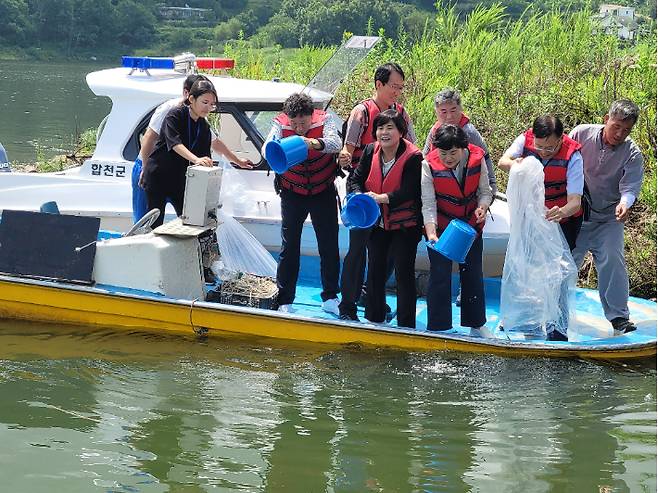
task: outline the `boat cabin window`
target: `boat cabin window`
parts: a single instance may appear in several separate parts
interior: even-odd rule
[[[146,131],[149,122],[155,110],[155,108],[145,115],[135,128],[132,134],[125,145],[122,153],[124,158],[129,161],[134,161],[136,158],[141,148],[141,139]]]
[[[260,165],[264,161],[260,151],[260,146],[254,145],[253,131],[253,127],[245,129],[243,125],[246,121],[244,114],[240,115],[235,108],[220,109],[220,112],[209,117],[209,121],[213,130],[219,138],[238,158],[247,159],[256,165]],[[214,159],[219,156],[213,156]]]

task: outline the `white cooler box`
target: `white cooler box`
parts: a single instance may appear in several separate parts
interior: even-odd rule
[[[208,224],[208,216],[211,212],[214,219],[215,212],[220,203],[219,197],[220,193],[222,173],[222,168],[217,167],[193,166],[187,167],[185,194],[183,208],[183,213],[181,218],[184,225],[205,226]]]

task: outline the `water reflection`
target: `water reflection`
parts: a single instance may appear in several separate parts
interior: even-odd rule
[[[72,152],[75,146],[74,137],[89,128],[96,128],[109,111],[111,104],[108,98],[95,96],[85,83],[86,73],[105,68],[113,64],[87,63],[71,63],[2,61],[0,68],[0,112],[3,116],[0,120],[0,138],[11,161],[26,162],[34,162],[37,148],[41,149],[45,157]]]
[[[442,354],[424,354],[316,346],[266,345],[261,341],[202,340],[0,323],[0,441],[4,444],[0,469],[9,491],[183,491],[348,492],[577,491],[650,491],[656,487],[656,367],[620,367],[584,362]]]

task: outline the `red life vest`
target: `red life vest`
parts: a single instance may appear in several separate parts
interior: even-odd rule
[[[307,159],[303,162],[290,168],[280,176],[280,183],[281,187],[302,195],[315,195],[333,185],[337,171],[337,166],[335,160],[335,154],[327,154],[314,149],[309,149]],[[312,115],[311,126],[304,136],[308,138],[319,138],[323,137],[324,125],[328,117],[325,112],[316,109]],[[274,119],[282,126],[282,138],[297,135],[291,127],[289,117],[282,112]]]
[[[438,149],[431,151],[425,158],[431,169],[435,192],[437,212],[437,232],[442,232],[448,225],[451,220],[456,218],[464,221],[471,225],[480,234],[484,226],[484,222],[477,224],[475,212],[478,206],[477,193],[481,171],[481,164],[485,153],[483,149],[472,144],[468,144],[469,155],[466,167],[465,177],[462,184],[459,183],[452,170],[446,167],[441,160]]]
[[[375,140],[372,135],[373,124],[374,120],[381,111],[374,100],[375,99],[370,98],[360,102],[365,106],[366,110],[364,114],[365,118],[366,126],[361,136],[359,145],[354,150],[352,154],[352,161],[351,163],[353,168],[357,167],[361,156],[366,145],[375,142]],[[395,103],[390,109],[394,109],[401,114],[404,114],[404,109],[402,105],[398,103]]]
[[[568,163],[572,155],[582,147],[580,144],[565,134],[562,137],[562,145],[557,154],[548,160],[544,167],[545,202],[545,206],[550,209],[555,206],[562,207],[567,204],[567,175]],[[525,139],[522,157],[535,156],[541,163],[542,159],[537,152],[534,146],[534,135],[531,128],[525,132]],[[582,215],[582,207],[577,212],[570,217],[562,219],[560,222],[564,222]]]
[[[435,148],[433,142],[434,136],[437,130],[440,128],[441,124],[439,122],[435,122],[435,123],[430,130],[430,147],[429,149],[431,153]],[[470,120],[462,111],[458,125],[459,127],[463,128],[466,124],[470,122]]]
[[[411,157],[421,154],[418,148],[406,139],[402,139],[406,145],[405,150],[396,160],[387,175],[383,178],[381,147],[379,143],[375,142],[370,172],[365,183],[366,190],[380,194],[393,192],[401,188],[402,175],[407,162]],[[419,225],[419,212],[415,200],[409,200],[393,208],[386,204],[382,204],[382,216],[385,230],[395,230]]]

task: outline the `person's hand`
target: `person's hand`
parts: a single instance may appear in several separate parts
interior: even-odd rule
[[[474,212],[476,219],[476,224],[479,224],[485,221],[486,217],[486,215],[487,207],[483,206],[479,206]]]
[[[347,149],[344,148],[339,152],[338,157],[338,162],[341,167],[345,168],[349,166],[351,164],[352,156]]]
[[[628,217],[629,208],[626,204],[625,202],[620,202],[617,206],[615,210],[615,214],[616,220],[621,222],[625,222]]]
[[[547,211],[545,216],[548,221],[555,222],[559,222],[567,217],[563,212],[561,208],[557,206],[553,207]]]
[[[313,138],[308,138],[304,136],[301,136],[302,138],[305,142],[308,149],[313,150],[317,150],[321,147],[320,143],[317,139]]]
[[[510,160],[510,170],[511,168],[511,167],[522,162],[524,158],[520,157],[519,158],[511,159]]]
[[[386,194],[378,194],[374,192],[368,191],[370,192],[366,192],[366,194],[374,199],[376,203],[381,204],[387,204],[388,202],[388,195]]]
[[[243,169],[253,169],[254,165],[253,164],[249,159],[240,159],[236,161],[237,166]]]
[[[212,159],[208,157],[204,156],[202,157],[198,157],[194,160],[194,164],[196,165],[200,165],[208,167],[212,167],[213,165]]]
[[[435,233],[427,234],[427,240],[430,242],[434,242],[438,241],[438,237],[436,233],[437,232],[433,232]]]

